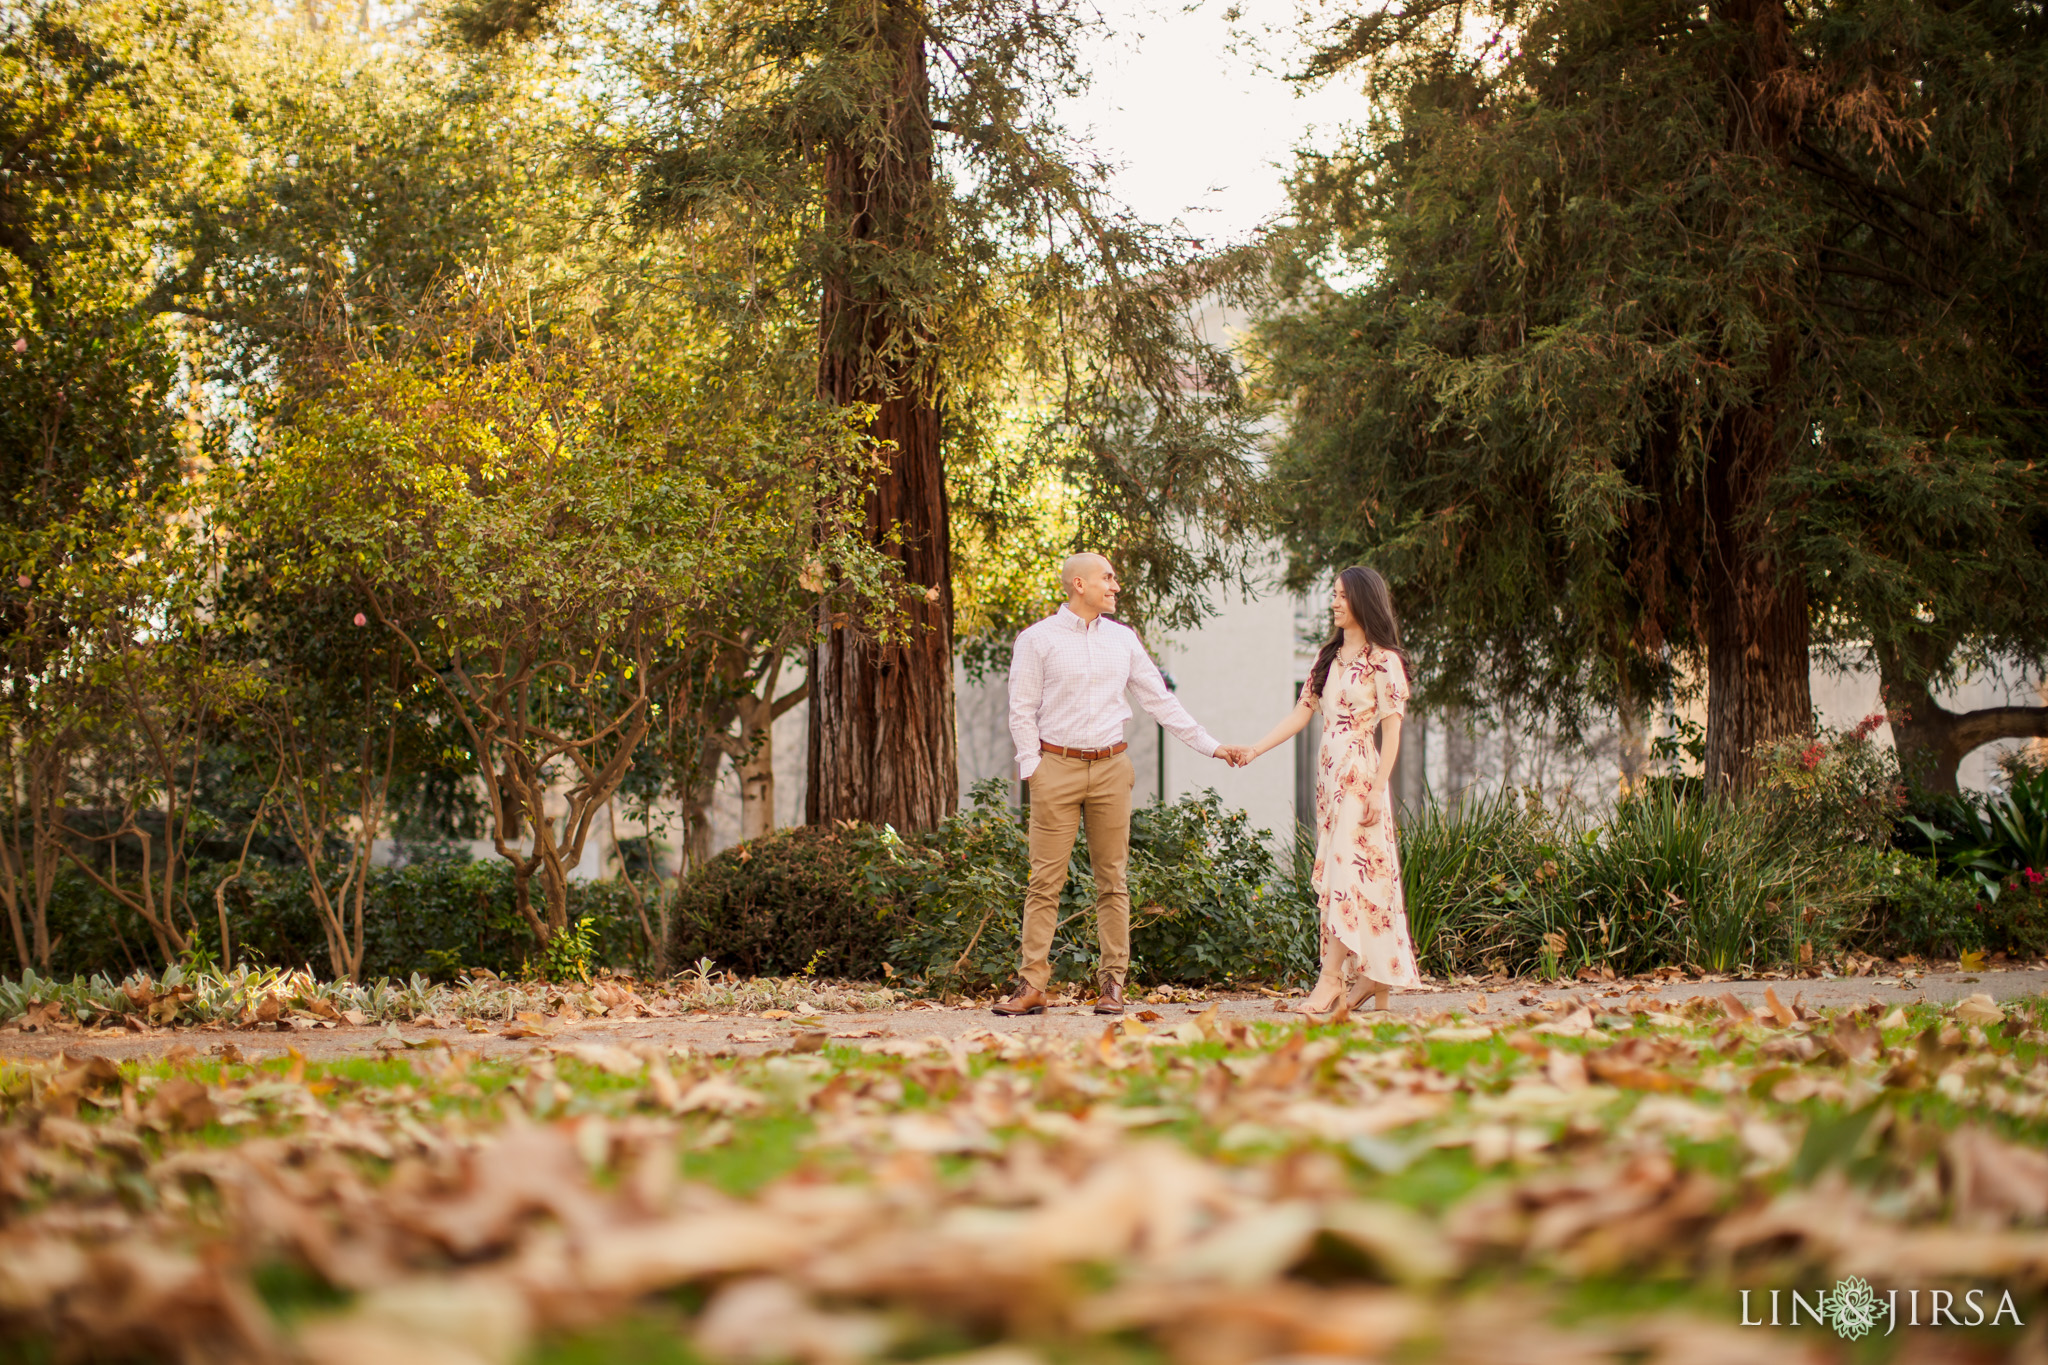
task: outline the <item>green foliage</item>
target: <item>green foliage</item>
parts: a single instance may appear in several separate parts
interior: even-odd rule
[[[1937,795],[1925,799],[1918,810],[1904,817],[1900,843],[1935,859],[1949,874],[1970,881],[1978,898],[1996,903],[2008,882],[2027,872],[2048,876],[2048,768],[2015,764],[2009,768],[2006,791],[1991,796]]]
[[[1000,784],[983,783],[972,807],[922,835],[903,839],[887,828],[791,830],[729,850],[685,883],[675,901],[670,957],[672,969],[706,956],[744,972],[802,972],[871,977],[883,966],[937,988],[982,988],[1014,976],[1029,858],[1024,819],[1004,804]],[[1315,949],[1315,914],[1279,886],[1275,857],[1241,812],[1224,812],[1215,793],[1133,811],[1129,878],[1133,909],[1133,981],[1198,983],[1290,979],[1309,968]],[[1077,840],[1051,955],[1056,981],[1092,981],[1099,961],[1085,835]]]
[[[1636,973],[1673,962],[1692,962],[1719,973],[1791,958],[1791,946],[1783,938],[1798,921],[1788,908],[1799,904],[1798,874],[1807,864],[1789,860],[1756,809],[1715,800],[1683,797],[1666,789],[1621,801],[1601,831],[1577,844],[1572,861],[1571,891],[1576,912],[1574,948],[1583,959],[1612,966],[1619,973]]]
[[[1895,824],[1908,798],[1895,749],[1874,743],[1872,737],[1887,717],[1876,712],[1846,730],[1830,731],[1817,725],[1814,737],[1780,741],[1764,747],[1758,756],[1759,780],[1755,796],[1780,838],[1814,847],[1884,848],[1892,841]]]
[[[543,948],[541,976],[551,982],[588,981],[599,938],[596,918],[584,916],[577,919],[565,930],[550,937]],[[533,975],[530,971],[522,971],[521,976]]]
[[[668,961],[670,971],[683,971],[704,957],[746,976],[815,972],[824,976],[869,980],[880,978],[898,916],[884,831],[863,827],[793,827],[728,849],[688,877],[678,889],[670,905]]]
[[[1587,823],[1545,808],[1538,794],[1494,794],[1449,809],[1433,801],[1411,813],[1400,829],[1404,888],[1422,967],[1438,974],[1491,971],[1552,976],[1605,967],[1622,974],[1687,963],[1722,972],[1836,954],[1851,931],[1863,925],[1873,903],[1874,854],[1815,841],[1783,823],[1769,803],[1710,800],[1666,782],[1624,797],[1600,823]]]
[[[1987,949],[1987,915],[1978,889],[1969,880],[1946,876],[1932,860],[1894,849],[1881,858],[1875,888],[1877,903],[1866,933],[1858,936],[1858,946],[1889,954],[1911,954],[1924,959],[1959,958],[1963,952]]]
[[[1277,528],[1291,551],[1291,576],[1304,583],[1337,564],[1370,561],[1389,576],[1403,609],[1419,690],[1440,703],[1535,705],[1577,721],[1586,708],[1655,696],[1687,659],[1725,673],[1731,687],[1789,682],[1804,647],[1760,678],[1738,683],[1743,638],[1709,641],[1720,612],[1748,609],[1729,575],[1756,555],[1757,578],[1811,599],[1787,622],[1839,658],[1927,641],[1937,645],[1921,676],[1942,679],[1993,656],[2040,660],[2048,649],[2048,461],[2040,459],[2048,37],[2027,3],[1760,4],[1754,22],[1784,36],[1766,52],[1731,8],[1670,0],[1431,0],[1395,7],[1338,4],[1314,39],[1307,77],[1362,84],[1373,98],[1332,155],[1301,155],[1291,185],[1297,228],[1286,239],[1280,282],[1289,303],[1263,326],[1271,393],[1290,405],[1273,467]]]
[[[1061,125],[1059,103],[1089,84],[1079,55],[1096,15],[1077,0],[936,3],[912,10],[832,0],[698,0],[609,8],[582,33],[631,79],[601,127],[608,167],[631,181],[633,218],[690,245],[741,228],[752,238],[743,284],[751,305],[806,331],[866,402],[901,393],[944,406],[948,522],[970,551],[956,567],[975,574],[966,624],[984,654],[1029,619],[1047,589],[1021,580],[1007,538],[1115,555],[1131,611],[1183,625],[1203,617],[1205,588],[1242,572],[1250,542],[1240,537],[1257,496],[1250,410],[1230,354],[1186,325],[1188,313],[1220,301],[1246,303],[1254,289],[1256,256],[1211,253],[1179,231],[1142,222],[1112,200],[1101,166]],[[464,31],[481,38],[500,13],[509,32],[525,26],[497,4],[465,7]],[[533,0],[574,25],[571,6]]]
[[[434,860],[398,868],[371,868],[366,889],[363,980],[425,978],[450,981],[468,969],[484,969],[513,980],[536,952],[532,934],[518,914],[510,873],[501,863]],[[230,910],[232,960],[292,969],[326,962],[326,943],[304,867],[252,863],[222,893]],[[51,906],[51,929],[56,945],[50,974],[62,977],[158,970],[163,963],[137,936],[130,912],[80,875],[60,877]],[[589,926],[580,955],[589,970],[601,965],[627,966],[645,961],[647,952],[637,917],[622,883],[571,882],[570,907]],[[213,889],[234,868],[200,863],[190,871],[191,898],[173,911],[199,950],[220,957]]]
[[[1212,792],[1133,810],[1128,875],[1132,909],[1132,982],[1212,984],[1290,980],[1311,968],[1316,938],[1314,910],[1279,889],[1277,860],[1242,812],[1225,812]],[[1024,817],[1005,808],[998,786],[983,784],[973,809],[918,842],[906,889],[907,928],[890,950],[894,959],[935,986],[988,986],[1014,977],[1029,862]],[[1055,981],[1093,982],[1100,961],[1084,830],[1076,842],[1050,957]]]
[[[1556,928],[1546,889],[1557,876],[1561,852],[1539,801],[1520,802],[1512,792],[1502,791],[1469,798],[1455,807],[1430,799],[1405,817],[1399,825],[1399,853],[1405,903],[1418,960],[1430,970],[1444,970],[1454,963],[1471,963],[1537,943]]]

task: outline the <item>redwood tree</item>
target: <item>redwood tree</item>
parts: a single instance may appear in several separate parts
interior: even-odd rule
[[[817,338],[817,397],[860,412],[881,470],[864,512],[869,544],[894,559],[905,588],[886,621],[847,618],[820,604],[810,665],[810,818],[929,826],[957,806],[951,520],[965,514],[984,530],[1010,515],[1018,488],[1055,478],[1079,490],[1087,509],[1072,537],[1120,558],[1133,605],[1175,620],[1198,614],[1202,587],[1242,567],[1255,468],[1248,412],[1228,357],[1199,340],[1191,320],[1197,301],[1240,301],[1255,277],[1243,260],[1133,219],[1107,196],[1108,171],[1061,129],[1052,111],[1086,82],[1074,52],[1093,11],[1074,0],[702,0],[561,11],[552,0],[475,0],[452,11],[457,31],[485,43],[561,25],[611,66],[602,88],[618,94],[599,162],[633,185],[635,223],[676,243],[747,240],[743,269],[704,272],[684,287],[727,292],[764,321],[804,327]],[[821,558],[819,591],[830,592],[839,567]]]
[[[1371,102],[1337,154],[1303,157],[1293,183],[1297,223],[1282,281],[1291,297],[1264,328],[1272,381],[1294,418],[1273,472],[1298,579],[1353,557],[1377,562],[1396,584],[1425,686],[1446,702],[1532,705],[1574,723],[1588,706],[1633,703],[1703,677],[1708,695],[1707,771],[1717,788],[1745,787],[1755,745],[1808,727],[1810,657],[1911,659],[1914,681],[1944,681],[1969,660],[2048,658],[2048,620],[2035,608],[2048,581],[2048,462],[2039,459],[2040,149],[2048,145],[2042,76],[2048,43],[2037,14],[2015,4],[1784,5],[1783,0],[1508,0],[1480,5],[1422,2],[1349,11],[1320,36],[1308,77],[1364,76]]]

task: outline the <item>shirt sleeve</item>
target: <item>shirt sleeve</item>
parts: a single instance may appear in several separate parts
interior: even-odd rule
[[[1129,636],[1132,658],[1129,677],[1129,687],[1144,709],[1165,729],[1205,757],[1214,756],[1220,746],[1218,741],[1196,722],[1167,686],[1159,669],[1134,631]]]
[[[1027,632],[1019,636],[1013,648],[1008,688],[1009,702],[1009,727],[1013,740],[1019,777],[1028,781],[1041,760],[1038,717],[1043,691],[1043,658]]]
[[[1399,656],[1389,651],[1383,655],[1379,670],[1379,703],[1378,712],[1380,716],[1405,716],[1410,690],[1404,667]]]

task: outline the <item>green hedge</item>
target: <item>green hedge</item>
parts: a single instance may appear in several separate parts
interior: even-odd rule
[[[1424,809],[1402,819],[1400,847],[1410,920],[1423,970],[1438,975],[1495,971],[1568,975],[1590,966],[1625,973],[1684,963],[1723,971],[1834,957],[1846,949],[1939,959],[1979,950],[2032,959],[2048,952],[2048,871],[2032,866],[2033,845],[2016,837],[1995,848],[1990,830],[2033,831],[2048,801],[2041,777],[2016,773],[2014,791],[1970,808],[1982,837],[1929,839],[1914,809],[1896,808],[1888,772],[1856,731],[1782,760],[1758,797],[1740,805],[1708,800],[1678,783],[1654,783],[1590,824],[1521,792]],[[890,972],[940,988],[986,988],[1013,975],[1028,862],[1024,816],[1004,805],[1000,784],[983,784],[971,808],[921,836],[868,827],[786,830],[721,854],[673,894],[666,948],[651,956],[623,883],[572,883],[571,918],[591,920],[592,963],[688,969],[702,958],[747,975],[805,974],[872,981]],[[1316,917],[1306,844],[1279,850],[1211,793],[1132,813],[1133,982],[1200,984],[1301,981],[1315,972]],[[450,976],[474,966],[509,976],[538,963],[534,940],[515,912],[509,870],[500,862],[433,861],[371,873],[365,977]],[[327,972],[327,955],[303,870],[253,865],[228,892],[237,959]],[[57,977],[163,967],[132,917],[80,877],[61,879],[52,913]],[[1076,844],[1052,955],[1056,981],[1088,981],[1098,965],[1085,834]],[[218,956],[212,888],[227,868],[199,865],[190,880],[200,949]],[[1940,862],[1914,853],[1913,839],[1946,855]]]
[[[740,972],[878,976],[884,967],[936,987],[980,988],[1007,980],[1016,970],[1023,895],[1029,868],[1024,816],[1004,805],[1000,783],[977,787],[973,806],[929,833],[904,838],[887,829],[791,829],[726,852],[690,879],[677,898],[669,962],[678,971],[705,957]],[[1282,887],[1273,853],[1240,812],[1224,812],[1214,792],[1133,811],[1130,870],[1134,930],[1131,978],[1134,982],[1218,983],[1291,977],[1314,955],[1315,917]],[[1056,981],[1092,981],[1099,958],[1084,832],[1074,852],[1051,956]]]
[[[504,976],[515,976],[538,952],[531,930],[516,912],[510,870],[503,862],[442,859],[396,868],[372,868],[365,910],[365,979],[409,979],[415,972],[446,981],[466,968],[485,968]],[[330,975],[326,944],[303,869],[252,864],[226,891],[234,959],[281,967],[309,966],[321,978]],[[51,906],[52,975],[62,978],[103,973],[118,978],[137,968],[162,971],[154,943],[136,917],[80,875],[59,878]],[[639,922],[622,883],[571,882],[571,921],[591,918],[596,961],[624,967],[644,957]],[[212,890],[232,868],[198,863],[189,877],[190,905],[178,914],[178,923],[194,928],[200,951],[219,960],[219,930]]]
[[[671,902],[668,959],[671,970],[682,972],[707,957],[726,969],[753,976],[799,974],[865,980],[881,978],[888,946],[901,924],[900,905],[884,832],[867,827],[796,827],[724,852],[688,879]]]

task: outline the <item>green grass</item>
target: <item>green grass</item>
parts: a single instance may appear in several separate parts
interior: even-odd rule
[[[804,1166],[809,1156],[802,1145],[815,1129],[810,1119],[801,1116],[779,1115],[735,1121],[732,1139],[711,1148],[686,1153],[682,1160],[684,1177],[704,1181],[728,1194],[742,1196],[753,1194],[771,1182]]]
[[[687,1325],[679,1316],[642,1312],[606,1324],[595,1330],[541,1343],[526,1356],[526,1365],[703,1365],[703,1357],[697,1353],[688,1336]]]

